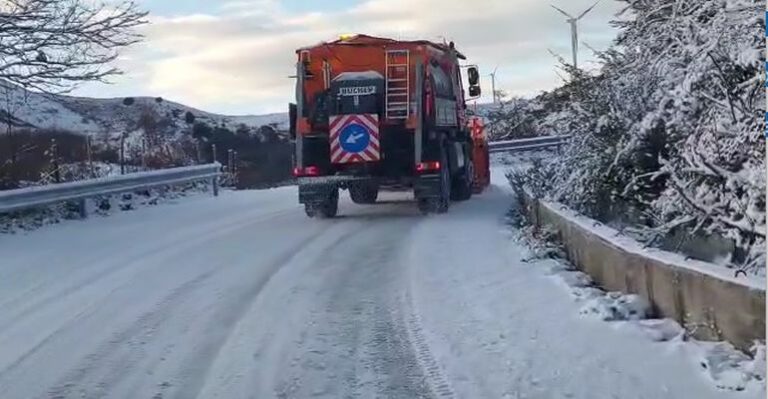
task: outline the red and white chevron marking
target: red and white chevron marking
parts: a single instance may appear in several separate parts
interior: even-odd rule
[[[330,117],[330,144],[331,162],[339,164],[348,163],[374,162],[381,160],[380,151],[378,114],[357,114],[355,115],[336,115]],[[351,152],[345,151],[340,142],[340,135],[343,129],[352,124],[356,124],[360,125],[366,129],[369,135],[370,139],[368,146],[359,152]]]

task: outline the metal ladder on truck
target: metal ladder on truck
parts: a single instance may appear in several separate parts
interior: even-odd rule
[[[410,57],[409,50],[386,50],[386,70],[385,89],[386,93],[385,104],[385,117],[390,120],[407,119],[409,115],[410,105],[410,95],[409,91],[410,83],[410,73],[409,69],[410,61]]]

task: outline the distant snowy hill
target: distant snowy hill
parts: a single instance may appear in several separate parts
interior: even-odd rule
[[[142,121],[150,121],[166,134],[174,135],[191,130],[186,116],[191,112],[196,123],[201,122],[213,127],[221,127],[234,131],[245,127],[252,131],[264,126],[271,126],[279,132],[287,132],[289,123],[287,113],[260,115],[228,116],[211,113],[160,98],[134,97],[127,106],[124,98],[101,99],[34,93],[0,83],[0,123],[6,125],[9,121],[18,128],[67,130],[76,134],[118,136],[127,131],[135,131]]]

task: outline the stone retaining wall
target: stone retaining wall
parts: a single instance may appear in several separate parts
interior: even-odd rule
[[[557,231],[571,262],[578,268],[589,275],[606,290],[637,294],[648,300],[657,316],[673,318],[692,332],[695,338],[703,340],[726,340],[747,352],[756,340],[765,341],[765,321],[766,317],[765,284],[762,280],[733,275],[733,271],[713,264],[687,259],[679,255],[659,250],[643,249],[639,243],[591,220],[582,217],[559,205],[536,200],[526,195],[525,204],[527,216],[538,227],[546,226]]]

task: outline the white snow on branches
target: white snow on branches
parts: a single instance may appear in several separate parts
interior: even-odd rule
[[[726,266],[756,273],[764,273],[766,221],[765,206],[765,147],[764,32],[763,3],[755,0],[626,0],[626,9],[614,24],[621,30],[613,46],[599,55],[603,64],[599,73],[592,75],[564,65],[571,78],[561,87],[538,97],[527,107],[537,110],[535,128],[537,134],[573,134],[574,140],[558,159],[527,177],[526,183],[533,191],[566,204],[596,219],[647,229],[650,238],[669,235],[676,229],[695,235],[715,235],[733,241],[736,249],[733,263]]]

